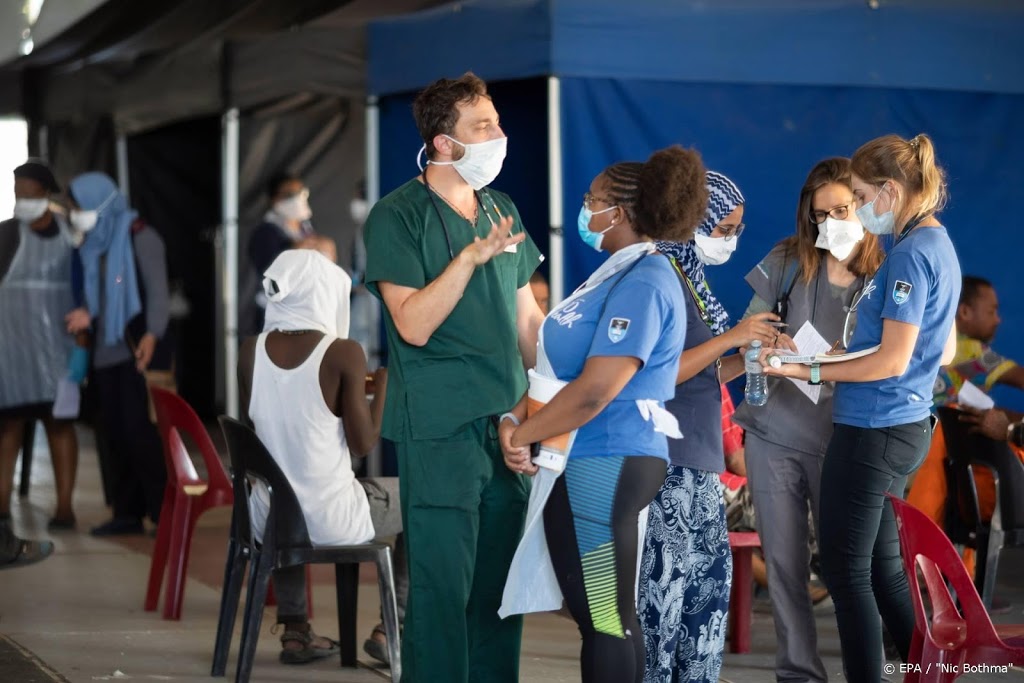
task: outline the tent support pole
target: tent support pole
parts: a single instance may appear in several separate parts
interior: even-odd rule
[[[238,254],[239,130],[239,108],[229,108],[222,117],[222,210],[224,267],[222,284],[224,321],[224,371],[226,414],[237,419],[240,414],[236,371],[238,351]]]
[[[124,132],[117,132],[115,140],[116,165],[118,186],[122,194],[130,205],[130,192],[129,175],[127,141]]]
[[[549,222],[550,228],[549,245],[550,303],[552,307],[563,299],[564,291],[563,192],[563,178],[562,155],[560,79],[551,75],[548,79],[548,127],[549,147],[548,151],[549,195]]]
[[[379,112],[378,97],[370,96],[367,101],[365,121],[366,135],[366,197],[368,204],[372,206],[380,197],[380,167],[379,144]]]
[[[38,126],[37,132],[37,136],[38,156],[49,163],[49,132],[47,124],[42,124]]]
[[[365,120],[366,145],[365,152],[366,165],[365,174],[365,190],[367,203],[371,207],[380,197],[379,106],[377,96],[369,96],[366,103]],[[379,444],[368,454],[366,466],[366,477],[380,477],[383,473],[383,461],[381,448]],[[381,358],[379,352],[376,358],[370,358],[371,367],[375,367]]]

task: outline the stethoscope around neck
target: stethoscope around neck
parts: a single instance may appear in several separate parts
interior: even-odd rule
[[[848,349],[853,333],[853,326],[851,326],[851,320],[855,314],[859,304],[868,289],[866,284],[854,297],[851,301],[850,306],[846,307],[846,313],[844,321],[842,339],[843,347]],[[883,260],[883,264],[888,257],[889,253],[909,235],[912,229],[916,227],[923,221],[926,216],[914,216],[902,230]],[[879,267],[875,274],[882,268],[880,263]]]
[[[437,201],[436,192],[427,180],[425,172],[421,174],[423,186],[430,199],[436,214],[441,222],[442,227],[450,260],[454,260],[455,256],[446,220],[440,206]],[[479,205],[479,209],[494,226],[494,221],[487,213],[485,204],[483,200],[484,195],[490,198],[489,193],[474,190],[474,194]],[[497,211],[493,199],[491,199],[491,205]],[[473,228],[475,234],[475,226]]]

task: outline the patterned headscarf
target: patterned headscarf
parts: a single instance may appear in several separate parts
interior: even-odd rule
[[[712,292],[706,281],[704,270],[705,265],[697,256],[693,239],[687,243],[657,241],[656,246],[659,252],[675,258],[692,283],[711,320],[710,329],[716,337],[728,330],[730,319],[728,313]],[[736,185],[724,175],[713,171],[706,171],[706,182],[709,195],[708,207],[703,221],[697,229],[698,234],[709,235],[720,222],[746,200]]]

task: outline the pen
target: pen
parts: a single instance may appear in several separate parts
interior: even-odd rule
[[[788,327],[788,324],[783,322],[771,321],[767,321],[767,324],[777,328],[783,328]]]
[[[841,344],[841,340],[837,340],[833,345],[828,354],[833,354],[837,351],[838,351]]]

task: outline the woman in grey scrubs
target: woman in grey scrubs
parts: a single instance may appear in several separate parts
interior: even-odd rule
[[[742,403],[733,419],[746,429],[746,463],[766,565],[777,636],[776,675],[777,681],[827,681],[827,675],[817,650],[815,623],[808,588],[810,562],[808,508],[817,526],[822,465],[832,432],[832,385],[812,386],[802,383],[804,390],[786,378],[769,378],[770,401],[761,408]],[[778,243],[745,278],[755,292],[745,316],[773,309],[783,319],[791,336],[808,324],[831,345],[845,346],[844,327],[867,278],[878,268],[882,255],[877,238],[863,229],[856,217],[849,159],[833,158],[820,161],[811,171],[799,195],[795,234]]]

